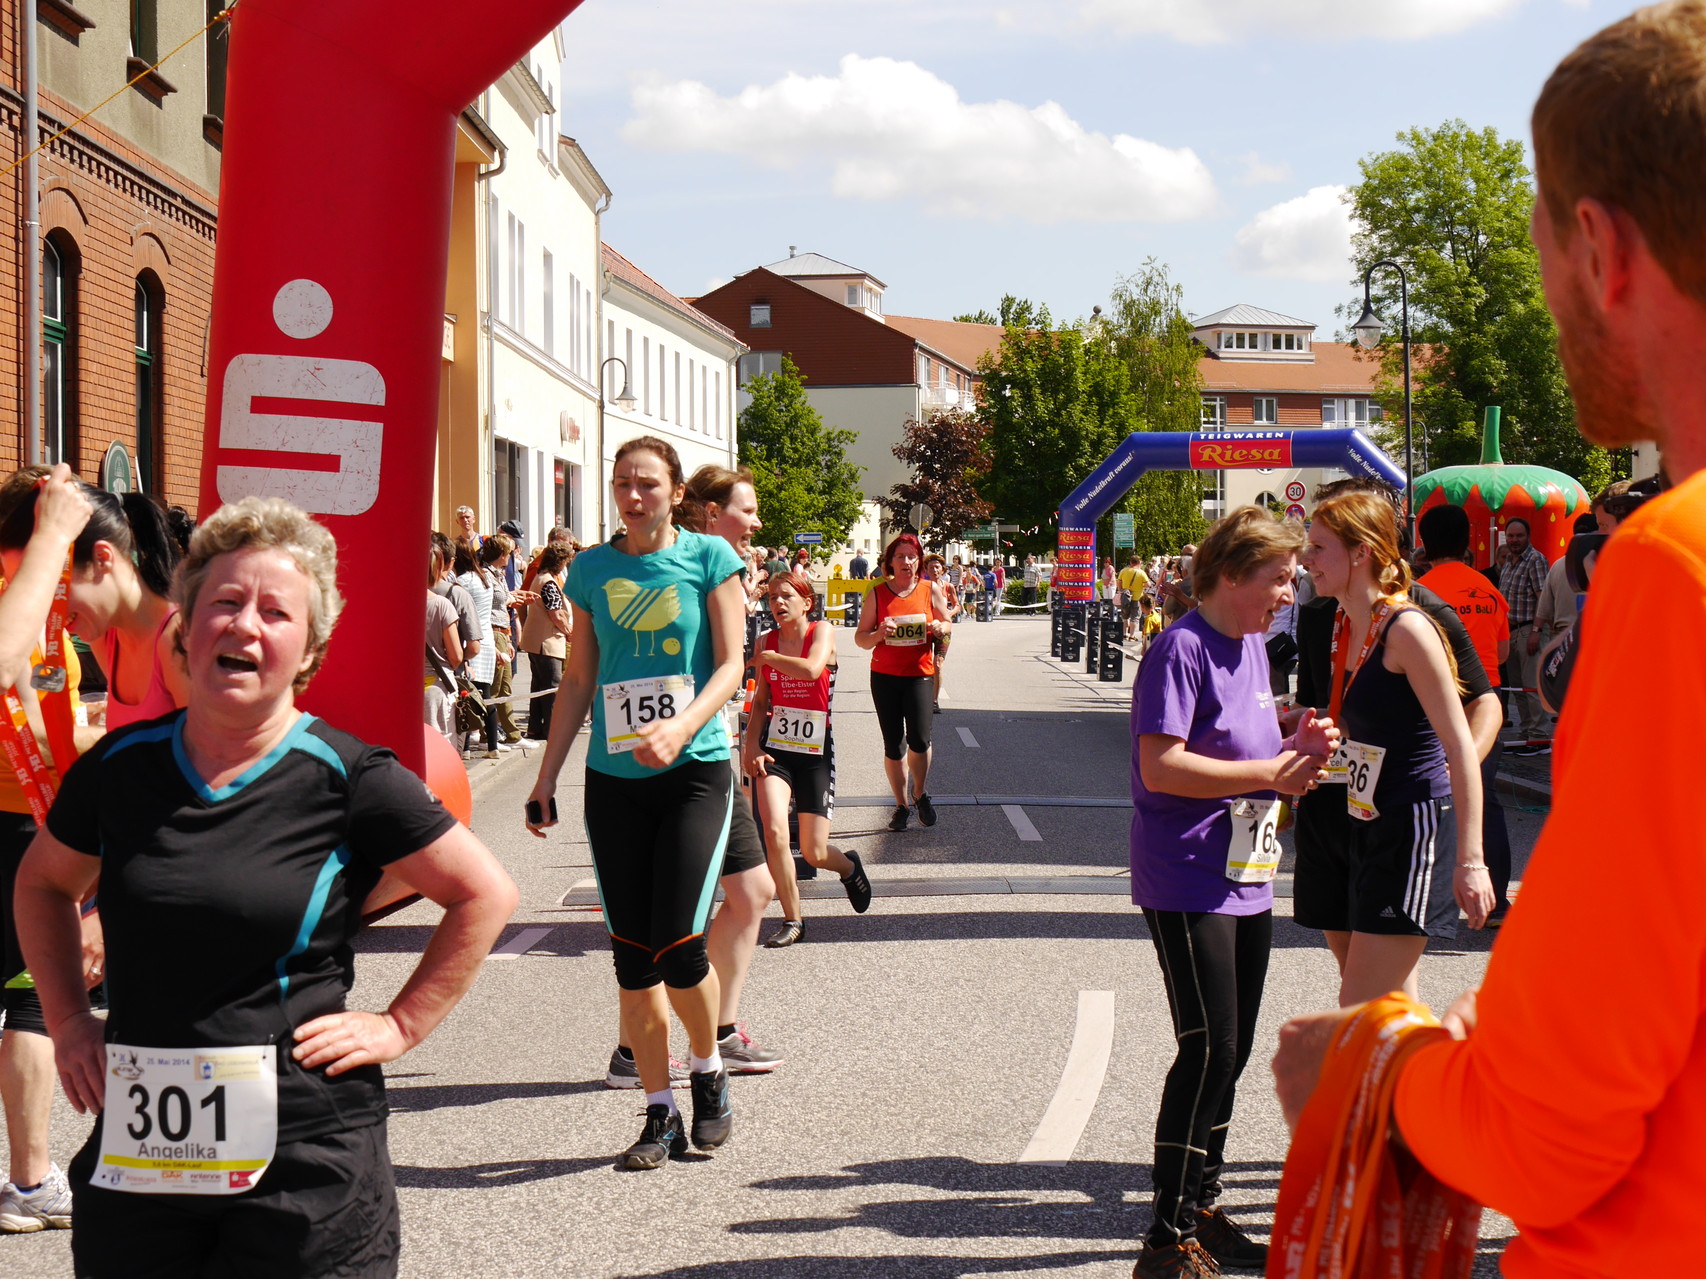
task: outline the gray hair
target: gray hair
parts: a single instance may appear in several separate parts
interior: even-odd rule
[[[176,647],[183,653],[183,638],[214,558],[246,549],[277,550],[287,555],[308,580],[308,651],[314,660],[294,681],[295,692],[304,690],[321,665],[332,631],[345,603],[337,588],[337,545],[330,531],[285,499],[250,497],[220,507],[194,531],[187,554],[178,566],[172,593],[184,620]]]

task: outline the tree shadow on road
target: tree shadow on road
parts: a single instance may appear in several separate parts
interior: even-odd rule
[[[965,1275],[1004,1274],[1094,1266],[1106,1268],[1111,1262],[1126,1265],[1136,1259],[1136,1245],[1127,1250],[1062,1252],[1019,1256],[974,1256],[961,1251],[948,1255],[919,1254],[880,1256],[833,1256],[796,1254],[774,1258],[745,1258],[683,1266],[659,1271],[629,1272],[625,1279],[797,1279],[804,1274],[816,1279],[959,1279]]]
[[[886,910],[859,916],[813,914],[809,918],[806,944],[887,941],[946,941],[1032,939],[1051,940],[1111,940],[1152,941],[1143,917],[1137,909],[1107,896],[1086,897],[1087,902],[1114,903],[1113,909],[1087,907],[1082,911],[1057,910],[1035,911],[979,910],[915,914]],[[1272,947],[1327,950],[1321,933],[1296,925],[1286,918],[1275,918]],[[987,896],[977,899],[986,902],[993,900]]]
[[[392,1113],[416,1113],[442,1109],[475,1106],[500,1101],[544,1099],[603,1091],[607,1087],[602,1079],[582,1081],[564,1081],[396,1086],[387,1088],[387,1102]]]
[[[440,1168],[397,1165],[394,1171],[397,1186],[401,1189],[497,1189],[614,1167],[613,1156],[569,1159],[516,1160]]]

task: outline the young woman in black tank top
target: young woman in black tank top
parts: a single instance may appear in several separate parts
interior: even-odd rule
[[[1351,817],[1351,929],[1342,964],[1341,1006],[1348,1006],[1399,988],[1415,998],[1417,965],[1430,936],[1455,936],[1459,907],[1475,929],[1483,926],[1494,901],[1481,843],[1481,789],[1478,763],[1447,646],[1432,620],[1404,597],[1411,578],[1398,550],[1397,516],[1390,502],[1375,493],[1353,492],[1329,499],[1316,507],[1304,559],[1321,594],[1338,597],[1330,717],[1341,726],[1345,743],[1343,792]]]

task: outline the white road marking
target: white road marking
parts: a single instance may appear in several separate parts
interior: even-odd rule
[[[965,746],[969,748],[979,748],[979,744],[969,729],[964,727],[958,727],[957,732]]]
[[[1020,806],[1015,804],[1002,804],[1001,808],[1014,828],[1019,840],[1027,842],[1041,842],[1042,837]]]
[[[552,927],[533,927],[524,929],[509,941],[494,949],[487,958],[491,959],[513,959],[526,954],[554,930]]]
[[[1079,991],[1075,1033],[1057,1090],[1018,1163],[1062,1167],[1071,1159],[1096,1105],[1109,1063],[1113,1039],[1114,993],[1106,991]]]

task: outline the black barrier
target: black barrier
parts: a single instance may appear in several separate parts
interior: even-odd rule
[[[1083,605],[1070,605],[1062,607],[1059,611],[1062,619],[1061,646],[1060,656],[1063,663],[1070,665],[1075,664],[1081,660],[1083,653],[1084,625],[1085,621]]]
[[[1050,621],[1050,656],[1059,659],[1062,655],[1062,613],[1058,610],[1051,610],[1049,615]]]
[[[1086,609],[1085,640],[1085,673],[1093,674],[1097,671],[1099,647],[1101,640],[1101,615],[1098,603],[1092,602]]]
[[[1100,655],[1099,679],[1104,682],[1119,682],[1123,676],[1123,626],[1117,605],[1110,601],[1103,627],[1103,642]]]
[[[976,618],[978,622],[986,623],[991,621],[991,595],[986,591],[978,596],[976,611]]]

